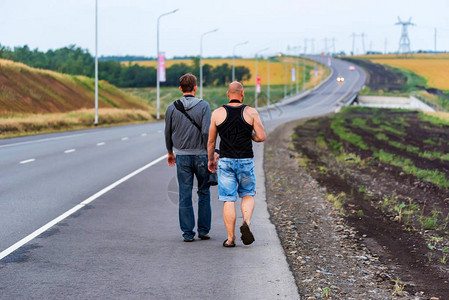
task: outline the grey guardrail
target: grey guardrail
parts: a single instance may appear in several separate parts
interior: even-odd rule
[[[276,107],[283,106],[299,101],[318,89],[330,79],[334,73],[334,72],[333,68],[330,68],[331,72],[328,77],[321,82],[317,85],[312,88],[298,94],[290,96],[288,96],[282,99],[278,102],[274,104],[266,105],[268,106],[259,107],[256,109],[260,112],[266,111],[271,109],[275,109]]]
[[[351,91],[341,98],[340,103],[344,106],[348,106],[355,102],[358,96],[358,92]]]
[[[334,111],[336,113],[338,113],[343,107],[351,105],[356,100],[358,96],[358,92],[350,91],[347,93],[338,100],[337,103],[336,107]]]

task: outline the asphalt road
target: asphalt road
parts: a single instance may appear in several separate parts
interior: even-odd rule
[[[274,227],[269,220],[265,200],[263,165],[263,144],[256,145],[257,198],[253,226],[256,242],[252,245],[228,249],[221,246],[226,236],[221,213],[222,206],[217,200],[217,188],[212,189],[213,222],[210,240],[184,243],[178,225],[176,171],[166,165],[162,123],[98,129],[12,139],[0,141],[0,299],[84,299],[88,298],[135,299],[228,299],[299,299],[298,293]],[[331,78],[318,89],[299,101],[283,106],[277,106],[261,112],[264,124],[269,131],[278,125],[291,120],[325,114],[335,111],[340,99],[363,84],[366,75],[359,69],[348,71],[349,63],[332,60],[334,72]],[[345,82],[337,84],[336,75],[345,76]]]

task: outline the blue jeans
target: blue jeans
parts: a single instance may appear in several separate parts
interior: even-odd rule
[[[208,172],[208,159],[207,155],[176,155],[177,174],[179,189],[179,217],[180,227],[183,232],[183,238],[190,239],[195,236],[195,232],[193,230],[195,226],[195,221],[194,210],[192,204],[192,194],[194,175],[196,176],[198,183],[198,188],[197,192],[198,196],[198,214],[197,229],[199,235],[203,235],[208,234],[211,226],[211,215],[210,194],[208,182],[209,175]]]
[[[218,162],[218,179],[219,201],[237,201],[237,193],[240,198],[247,196],[255,196],[255,188],[256,184],[254,167],[254,158],[235,159],[231,158],[220,158]]]

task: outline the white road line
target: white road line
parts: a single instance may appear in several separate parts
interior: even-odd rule
[[[7,256],[41,234],[63,220],[74,213],[95,200],[112,189],[131,178],[145,170],[161,161],[167,157],[167,155],[164,155],[144,166],[138,169],[124,177],[98,192],[56,218],[46,224],[32,233],[13,245],[1,252],[0,253],[0,261]]]
[[[86,134],[84,133],[82,134],[77,134],[68,136],[49,138],[32,141],[15,143],[14,144],[0,145],[0,148],[10,147],[12,146],[28,144],[42,142],[53,140],[63,139],[68,138],[79,136],[82,136]]]
[[[105,142],[101,142],[96,144],[98,145],[96,146],[101,146],[105,145]]]
[[[28,163],[33,162],[36,160],[34,158],[32,159],[25,160],[20,162],[20,164],[24,164]]]
[[[76,151],[76,149],[71,149],[64,151],[64,153],[71,153]]]
[[[148,133],[144,133],[140,135],[143,137],[148,135],[146,134]]]
[[[158,133],[162,133],[162,130],[158,130]]]
[[[123,137],[121,140],[123,141],[128,140],[128,137]]]

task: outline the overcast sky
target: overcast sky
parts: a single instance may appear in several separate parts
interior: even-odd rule
[[[201,34],[219,27],[218,32],[205,36],[203,46],[203,56],[232,56],[234,46],[240,42],[249,41],[247,45],[236,47],[236,54],[251,58],[257,51],[269,47],[265,54],[273,54],[279,51],[286,52],[288,47],[304,47],[304,40],[308,38],[307,52],[311,53],[313,38],[315,52],[323,51],[327,37],[329,50],[333,51],[331,39],[335,39],[335,50],[348,53],[352,50],[353,34],[365,34],[365,50],[384,51],[387,40],[387,51],[397,51],[401,34],[401,26],[394,26],[399,15],[405,22],[411,17],[416,26],[410,27],[409,32],[412,50],[425,49],[434,50],[434,29],[437,28],[437,50],[449,50],[449,0],[304,0],[229,0],[225,1],[203,0],[98,0],[99,32],[99,55],[133,55],[156,56],[157,16],[179,8],[177,13],[160,18],[160,50],[165,51],[167,57],[190,55],[199,55]],[[93,55],[95,43],[95,0],[0,0],[0,44],[11,47],[27,45],[42,50],[54,49],[73,44],[89,50]],[[355,39],[355,51],[360,54],[363,48],[361,36]]]

